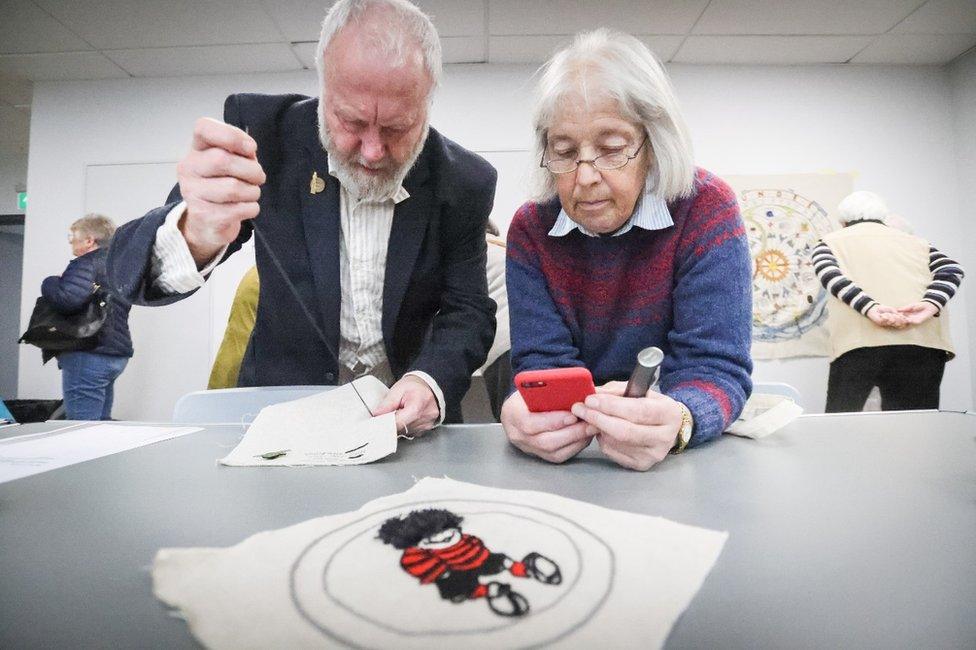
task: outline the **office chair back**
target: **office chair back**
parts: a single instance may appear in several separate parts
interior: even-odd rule
[[[217,424],[249,424],[265,406],[293,400],[334,389],[336,386],[270,386],[197,391],[181,397],[175,405],[172,419],[174,423]]]
[[[754,382],[753,389],[753,393],[759,393],[781,395],[789,397],[797,404],[801,404],[801,396],[799,391],[794,387],[788,384],[781,382]]]

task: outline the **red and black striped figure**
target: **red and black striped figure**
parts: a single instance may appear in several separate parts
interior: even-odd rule
[[[526,598],[512,589],[509,584],[493,580],[481,583],[480,576],[495,576],[507,571],[512,577],[533,578],[545,584],[556,585],[561,584],[561,573],[556,563],[538,553],[530,553],[521,561],[516,561],[502,553],[492,553],[478,537],[463,533],[460,526],[462,517],[444,509],[425,509],[410,512],[406,516],[389,518],[380,528],[378,538],[385,543],[403,551],[400,562],[402,568],[424,585],[434,583],[443,599],[458,603],[484,597],[492,611],[503,616],[522,616],[529,612],[529,604]]]

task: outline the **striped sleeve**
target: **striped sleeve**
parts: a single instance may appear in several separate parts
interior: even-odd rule
[[[874,300],[851,280],[843,275],[834,254],[827,244],[821,240],[813,250],[812,259],[815,271],[821,283],[829,293],[860,313],[865,316],[871,308],[878,303]]]
[[[932,282],[928,285],[923,300],[932,303],[941,311],[955,294],[959,287],[964,276],[964,271],[960,264],[950,258],[931,245],[929,251],[929,268],[932,274]]]
[[[158,228],[152,254],[150,273],[153,285],[165,294],[172,295],[187,293],[204,285],[207,277],[225,256],[228,246],[219,251],[203,269],[198,270],[185,239],[179,230],[178,224],[186,208],[186,202],[181,202],[168,213],[163,224]]]

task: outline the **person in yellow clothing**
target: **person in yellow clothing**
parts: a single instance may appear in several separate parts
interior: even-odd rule
[[[240,282],[236,291],[224,336],[212,368],[208,383],[208,389],[235,388],[238,384],[238,376],[243,356],[247,347],[255,321],[259,294],[259,279],[256,266],[252,266],[245,274]]]

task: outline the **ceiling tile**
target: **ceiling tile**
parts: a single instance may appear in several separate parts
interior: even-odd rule
[[[302,69],[301,64],[287,43],[264,43],[259,44],[224,45],[195,47],[157,48],[105,51],[106,55],[134,77],[158,77],[288,71]]]
[[[694,28],[694,34],[775,35],[800,34],[820,35],[861,34],[880,34],[886,32],[920,6],[923,0],[780,0],[761,2],[754,0],[712,0]]]
[[[70,31],[29,0],[0,0],[0,54],[91,50],[91,46]]]
[[[426,13],[430,16],[441,37],[464,36],[479,35],[483,37],[485,32],[485,4],[486,0],[416,0],[416,4]]]
[[[306,69],[316,69],[315,59],[315,55],[317,48],[317,42],[312,42],[292,43],[291,47],[295,55]]]
[[[708,0],[682,0],[676,1],[654,0],[641,1],[629,0],[606,0],[602,2],[581,2],[577,0],[538,0],[531,2],[520,0],[489,0],[489,31],[491,35],[515,35],[570,34],[603,26],[631,33],[686,34],[706,5]]]
[[[929,0],[924,5],[895,27],[892,32],[899,33],[944,34],[976,33],[976,0]]]
[[[486,61],[486,45],[484,36],[467,36],[441,37],[444,64],[461,63],[482,63]]]
[[[318,41],[320,33],[321,25],[329,3],[320,0],[264,0],[262,3],[266,13],[273,19],[285,39],[289,41]]]
[[[126,49],[238,43],[257,43],[283,40],[282,34],[257,0],[211,0],[205,1],[179,0],[34,0],[73,31],[98,49]]]
[[[867,36],[690,36],[671,60],[677,63],[712,64],[770,64],[791,65],[825,63],[844,63],[871,42],[873,37]]]
[[[459,37],[441,37],[444,64],[459,63],[480,63],[486,61],[485,44],[484,36],[463,36]],[[292,49],[305,68],[315,69],[315,55],[317,48],[317,41],[315,42],[292,43]]]
[[[16,106],[30,105],[32,97],[32,82],[24,79],[0,79],[0,102]]]
[[[544,35],[527,37],[523,36],[491,36],[489,40],[489,63],[542,63],[549,59],[556,51],[570,44],[573,39],[573,35]],[[684,37],[668,35],[637,35],[638,39],[645,43],[661,61],[666,62],[671,59]]]
[[[685,38],[684,36],[660,35],[637,35],[635,36],[651,49],[661,62],[666,62],[671,61]]]
[[[887,34],[882,36],[854,58],[853,63],[907,64],[912,65],[941,65],[949,62],[976,44],[976,34],[950,34],[934,35],[912,34]]]
[[[528,37],[522,36],[489,36],[489,63],[540,63],[546,61],[554,52],[572,43],[572,36],[566,35],[558,36],[550,35]]]
[[[99,52],[72,52],[74,53],[0,55],[0,78],[18,78],[36,81],[84,80],[129,77],[127,73]]]
[[[319,39],[321,26],[328,4],[320,0],[263,0],[263,5],[266,11],[273,19],[286,39],[290,41],[315,41]],[[417,0],[416,4],[431,17],[441,37],[484,34],[485,12],[484,0]]]

